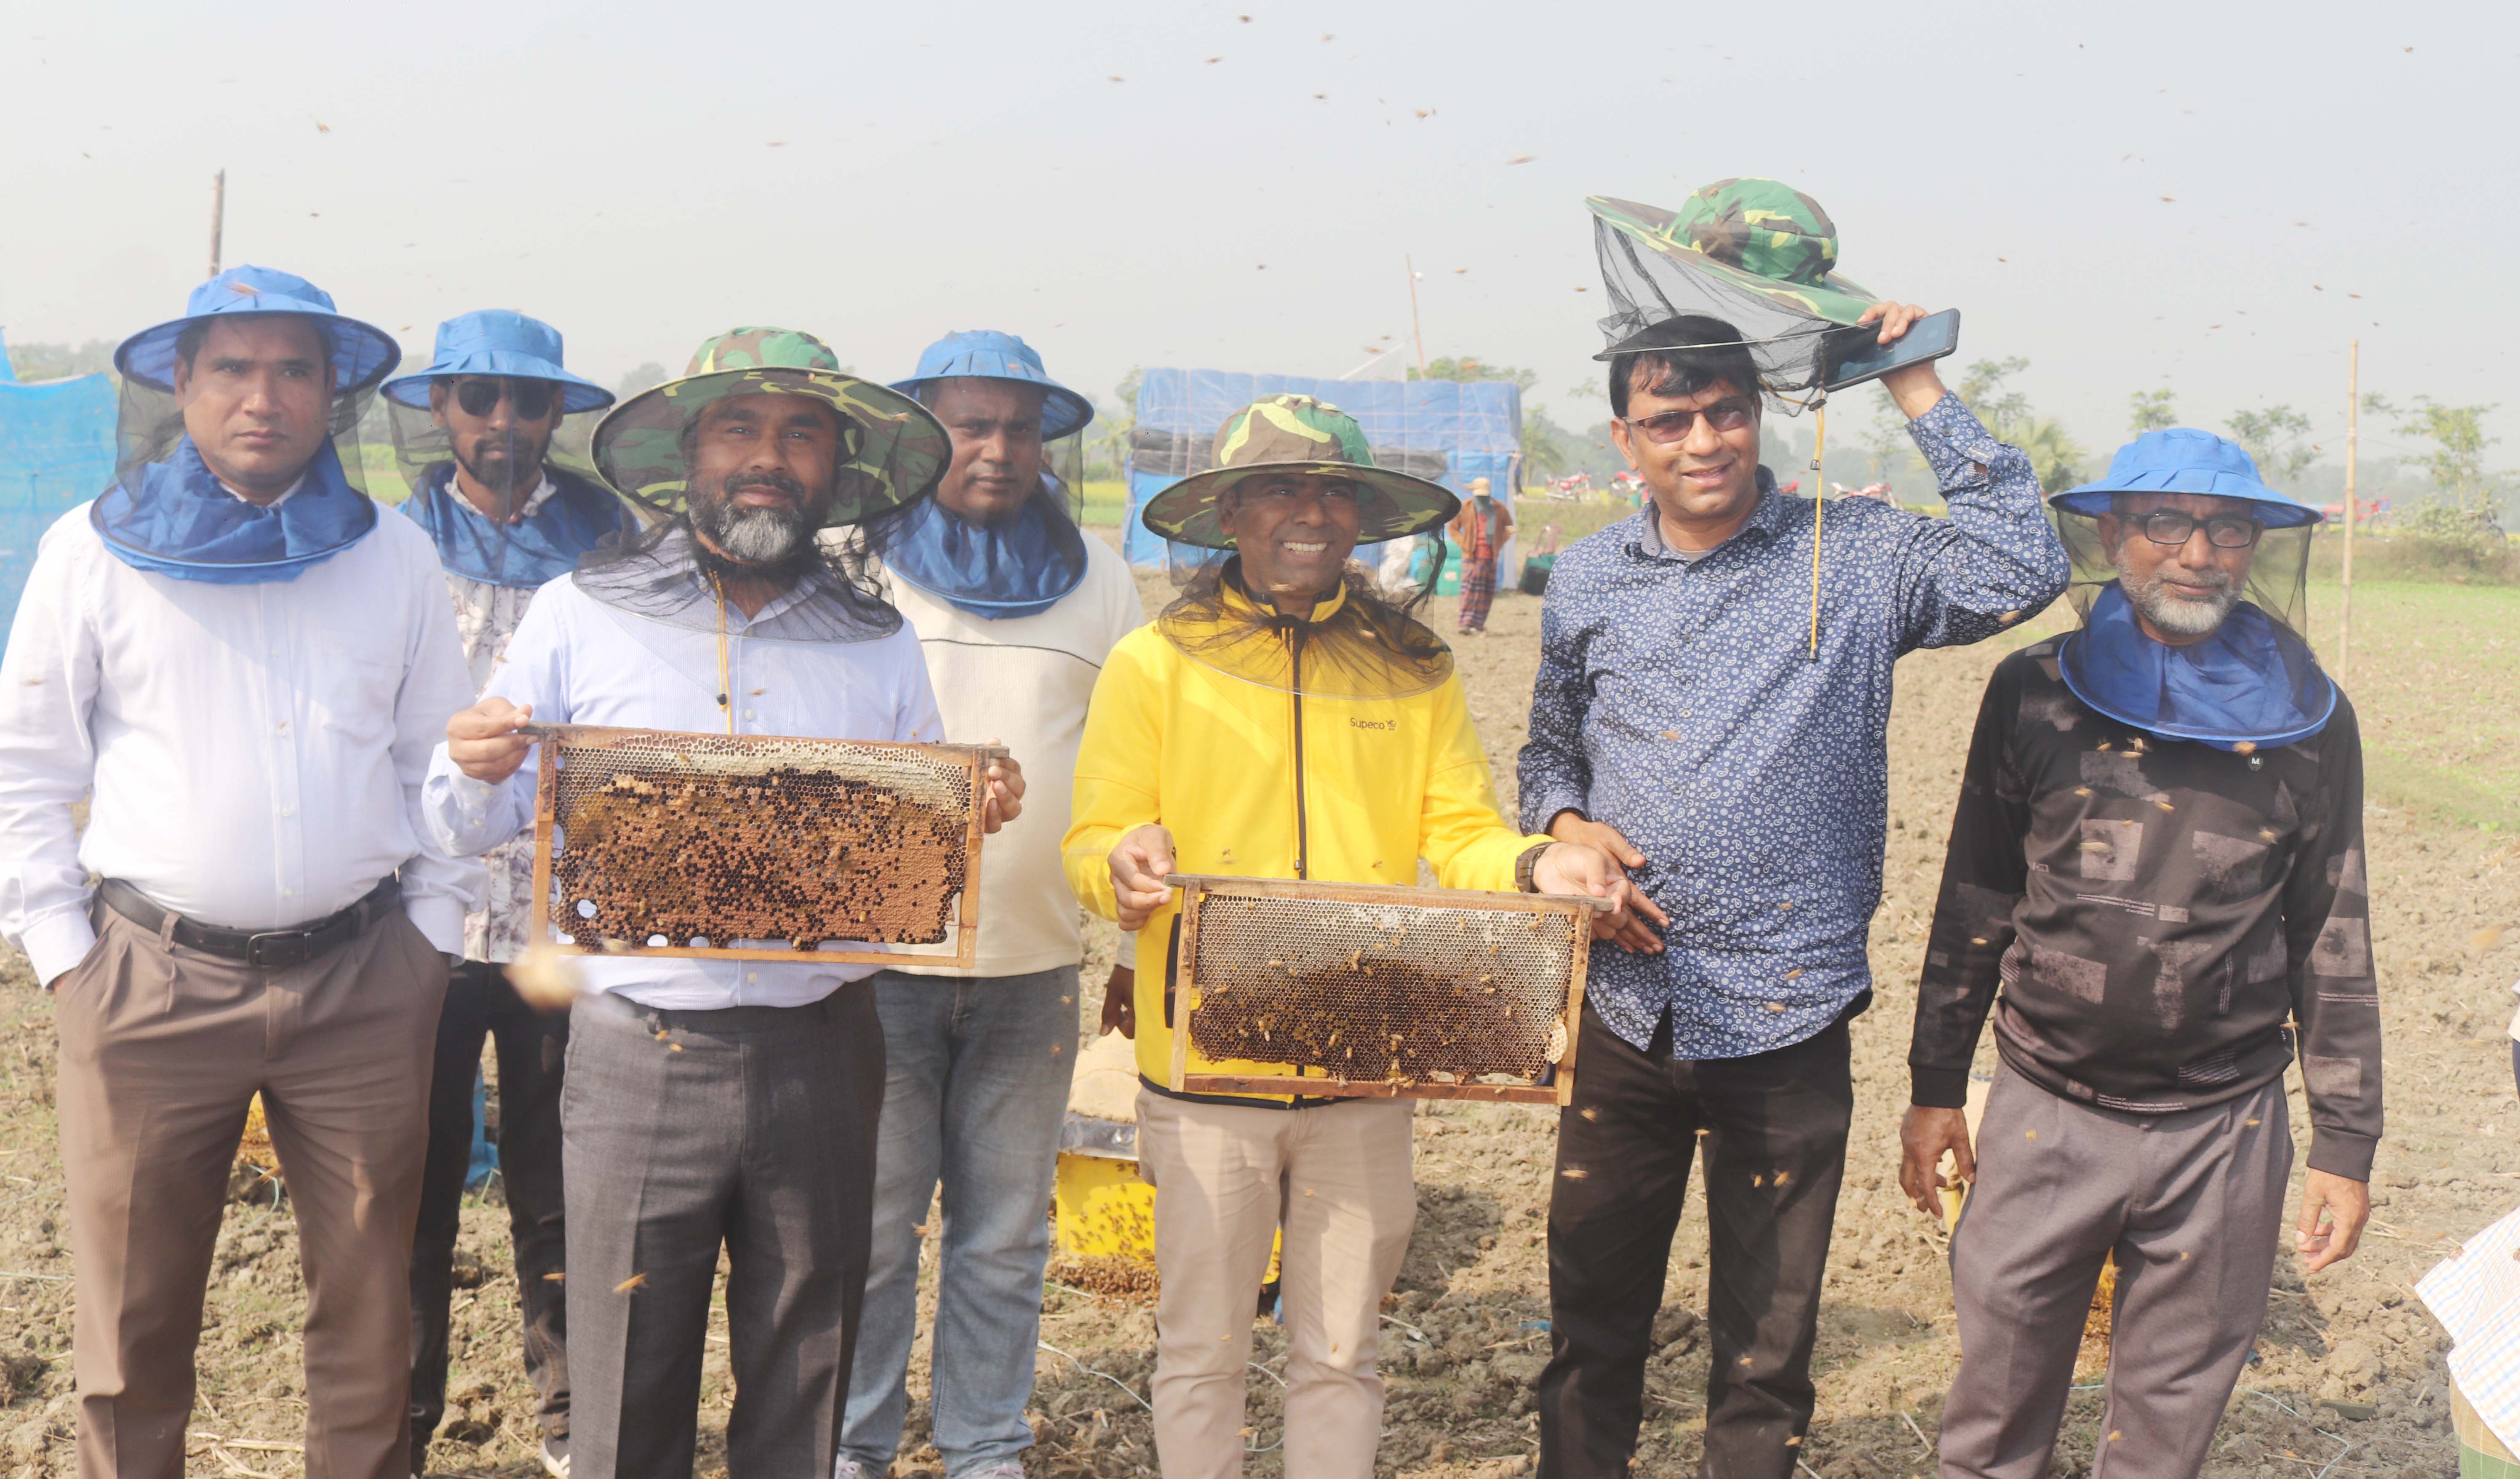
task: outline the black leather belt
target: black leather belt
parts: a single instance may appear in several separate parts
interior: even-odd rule
[[[295,927],[263,931],[241,930],[209,925],[175,915],[171,934],[165,930],[171,913],[121,879],[104,879],[97,889],[96,900],[148,932],[169,938],[173,943],[265,969],[288,969],[318,958],[357,938],[400,904],[399,879],[389,875],[357,902],[331,916]]]

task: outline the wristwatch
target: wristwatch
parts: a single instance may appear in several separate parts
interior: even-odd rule
[[[1537,894],[1536,869],[1541,857],[1556,843],[1552,840],[1534,844],[1517,857],[1515,868],[1515,886],[1518,891]]]

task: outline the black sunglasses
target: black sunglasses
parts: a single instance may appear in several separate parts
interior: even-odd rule
[[[1642,418],[1620,418],[1623,424],[1642,433],[1654,443],[1666,445],[1682,441],[1689,435],[1697,419],[1702,416],[1713,430],[1719,433],[1734,432],[1748,426],[1754,419],[1755,407],[1746,397],[1720,401],[1701,410],[1676,410]]]
[[[549,381],[501,377],[470,380],[455,386],[456,401],[469,416],[483,417],[490,415],[503,398],[510,400],[518,419],[530,421],[542,419],[552,409],[558,388]]]
[[[2240,515],[2225,515],[2202,519],[2181,513],[2159,512],[2145,515],[2138,522],[2147,540],[2160,545],[2176,547],[2187,542],[2201,522],[2213,547],[2227,549],[2248,549],[2258,541],[2263,527],[2256,519]]]

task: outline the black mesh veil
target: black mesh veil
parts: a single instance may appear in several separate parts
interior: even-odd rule
[[[571,579],[593,599],[632,616],[691,631],[721,632],[727,628],[722,590],[726,579],[762,576],[763,567],[736,565],[715,557],[696,537],[685,513],[585,556]],[[744,639],[822,644],[861,642],[893,634],[904,624],[900,613],[885,600],[881,584],[852,529],[827,528],[792,560],[766,572],[793,580],[793,587],[742,629]]]
[[[1654,331],[1678,318],[1714,319],[1735,327],[1757,365],[1763,386],[1779,407],[1790,412],[1809,402],[1797,398],[1822,384],[1828,367],[1849,350],[1872,339],[1872,331],[1853,325],[1870,297],[1864,290],[1836,276],[1804,289],[1732,270],[1660,234],[1670,229],[1671,212],[1634,202],[1594,199],[1597,253],[1610,311],[1598,321],[1607,346],[1597,358],[1608,360],[1621,353],[1664,346]]]
[[[1426,693],[1442,685],[1455,673],[1454,653],[1417,614],[1433,588],[1443,559],[1439,553],[1426,579],[1394,592],[1359,561],[1347,563],[1331,608],[1310,620],[1281,614],[1269,603],[1253,599],[1242,583],[1239,556],[1229,550],[1198,550],[1175,543],[1168,568],[1181,593],[1158,614],[1155,625],[1168,642],[1190,658],[1230,677],[1304,696],[1346,699],[1391,699]]]
[[[2313,525],[2266,528],[2260,534],[2238,598],[2285,628],[2305,645],[2311,645],[2307,596],[2307,567],[2313,540]],[[2098,517],[2050,504],[2051,519],[2071,561],[2072,575],[2067,598],[2080,617],[2088,623],[2094,603],[2103,591],[2119,583],[2119,573]],[[2121,539],[2143,535],[2121,527]]]

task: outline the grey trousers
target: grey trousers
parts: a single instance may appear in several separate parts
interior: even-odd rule
[[[2212,1108],[2150,1116],[2092,1107],[2056,1097],[2006,1068],[1999,1070],[1976,1141],[1978,1175],[1952,1241],[1952,1268],[1962,1360],[1943,1414],[1940,1453],[1943,1479],[2037,1479],[2048,1472],[2090,1302],[2104,1259],[2114,1251],[2117,1267],[2111,1360],[2093,1479],[2145,1479],[2197,1474],[2267,1310],[2293,1155],[2281,1080]]]
[[[573,1472],[581,1479],[687,1479],[693,1470],[708,1317],[721,1245],[731,1265],[726,1299],[735,1396],[726,1433],[732,1479],[822,1479],[832,1472],[868,1261],[875,1135],[884,1087],[883,1042],[870,990],[852,983],[812,1007],[660,1012],[610,996],[583,998],[573,1009],[562,1098]]]

